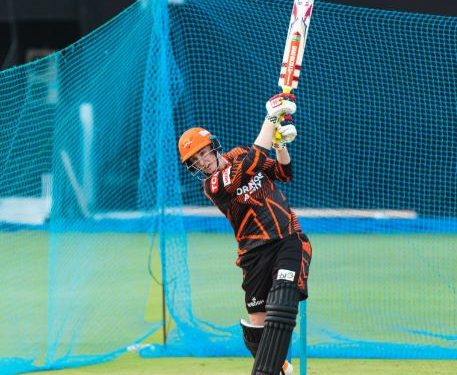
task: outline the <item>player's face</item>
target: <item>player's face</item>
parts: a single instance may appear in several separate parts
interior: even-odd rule
[[[196,167],[203,171],[205,174],[210,175],[216,171],[218,166],[217,159],[215,153],[212,149],[212,146],[209,145],[204,148],[198,152],[193,156],[190,159],[191,164]]]

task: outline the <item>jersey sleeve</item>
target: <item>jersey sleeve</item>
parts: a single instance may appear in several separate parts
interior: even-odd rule
[[[264,164],[264,171],[270,179],[275,180],[281,182],[289,182],[292,178],[292,163],[286,164],[282,164],[275,160],[268,157]]]

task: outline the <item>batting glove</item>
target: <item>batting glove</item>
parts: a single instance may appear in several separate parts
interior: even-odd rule
[[[267,101],[266,106],[268,117],[272,118],[277,117],[281,115],[287,114],[291,114],[295,113],[296,109],[296,103],[295,105],[296,97],[292,94],[281,93],[274,96]]]
[[[285,115],[281,122],[281,126],[278,126],[274,137],[272,145],[274,149],[280,150],[285,148],[287,143],[290,143],[294,141],[297,135],[297,130],[293,123],[293,119],[291,115]]]

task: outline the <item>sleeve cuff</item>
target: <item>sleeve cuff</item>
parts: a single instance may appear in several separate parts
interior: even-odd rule
[[[253,147],[254,148],[258,150],[263,153],[265,157],[268,157],[269,151],[269,150],[261,146],[257,145],[254,144]]]
[[[287,164],[282,164],[278,162],[278,166],[281,171],[286,177],[290,177],[292,174],[292,162],[290,162]]]

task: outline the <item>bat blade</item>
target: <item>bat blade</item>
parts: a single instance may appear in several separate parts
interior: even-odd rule
[[[294,0],[285,47],[278,85],[282,88],[283,92],[289,92],[298,87],[298,83],[303,56],[313,7],[314,0]]]

